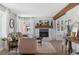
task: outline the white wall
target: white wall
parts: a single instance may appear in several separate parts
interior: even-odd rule
[[[7,10],[9,9],[1,5],[0,6],[0,18],[1,16],[0,21],[0,34],[4,34],[7,38],[7,36],[10,31],[12,32],[12,31],[15,32],[13,30],[11,31],[11,28],[9,28],[9,22],[10,18],[14,17],[12,18],[16,20],[14,16],[16,14],[13,14],[9,11],[11,10]],[[1,40],[0,42],[0,49],[1,51],[3,46],[1,45],[3,44]],[[7,49],[6,47],[8,46],[4,47]],[[10,12],[10,13],[9,14],[9,12]]]
[[[10,28],[9,23],[10,18],[14,18],[12,19],[16,20],[16,14],[12,13],[10,10],[2,5],[0,5],[0,10],[2,14],[2,22],[1,20],[2,25],[1,23],[2,29],[1,27],[2,31],[0,32],[7,36],[8,33],[13,32],[16,30],[15,28],[13,29]]]
[[[6,20],[7,15],[7,11],[5,9],[7,8],[4,8],[1,4],[0,7],[1,7],[0,10],[1,17],[0,21],[1,25],[0,24],[1,28],[1,32],[0,33],[4,34],[6,37],[7,33],[7,29],[6,25],[7,21],[6,23],[7,19]]]
[[[26,17],[25,20],[22,19],[24,18],[20,18],[20,20],[18,17],[18,22],[19,20],[18,24],[18,28],[17,31],[21,32],[21,23],[22,21],[25,21],[27,27],[28,25],[30,28],[31,29],[27,32],[25,33],[30,37],[35,37],[33,36],[38,37],[39,37],[39,29],[36,29],[35,26],[38,21],[39,23],[39,20],[45,21],[46,20],[47,21],[48,19],[51,23],[52,20],[53,24],[53,28],[51,29],[49,29],[49,37],[50,39],[53,38],[51,39],[55,38],[55,21],[51,18],[53,17]]]
[[[8,13],[7,19],[9,20],[7,20],[8,24],[8,33],[12,32],[16,32],[16,14],[15,14],[9,10]],[[9,23],[10,19],[14,19],[15,23],[14,28],[10,28]]]

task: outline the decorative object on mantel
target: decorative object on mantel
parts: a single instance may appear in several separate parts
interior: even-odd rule
[[[49,21],[42,22],[44,21],[40,20],[39,23],[38,22],[35,26],[35,28],[53,28],[53,24],[51,22],[51,25],[49,25]]]
[[[41,27],[42,23],[43,24],[41,20],[39,22]]]

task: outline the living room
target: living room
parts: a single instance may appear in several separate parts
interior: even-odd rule
[[[78,23],[79,5],[76,3],[1,3],[0,6],[0,29],[1,27],[0,32],[0,54],[3,55],[30,55],[28,54],[37,55],[68,55],[77,54],[79,51],[79,47],[78,43],[74,43],[74,41],[73,40],[68,42],[67,43],[68,43],[66,46],[65,42],[66,43],[66,38],[67,40],[73,37],[69,37],[69,36],[73,36],[77,37],[78,33]],[[79,42],[77,39],[75,42]],[[69,28],[68,26],[69,24]],[[68,34],[68,36],[66,35]],[[72,45],[71,43],[72,41]],[[67,39],[66,37],[67,36]]]

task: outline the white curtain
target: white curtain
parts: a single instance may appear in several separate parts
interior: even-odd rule
[[[22,34],[26,34],[26,25],[23,20],[21,23],[21,32]]]
[[[17,24],[18,22],[18,27],[17,25],[18,29],[17,28],[18,32],[21,32],[22,34],[26,34],[27,30],[26,26],[26,22],[25,19],[21,18],[19,18]]]

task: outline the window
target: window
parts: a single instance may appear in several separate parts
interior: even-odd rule
[[[0,12],[0,33],[2,33],[2,14]]]

